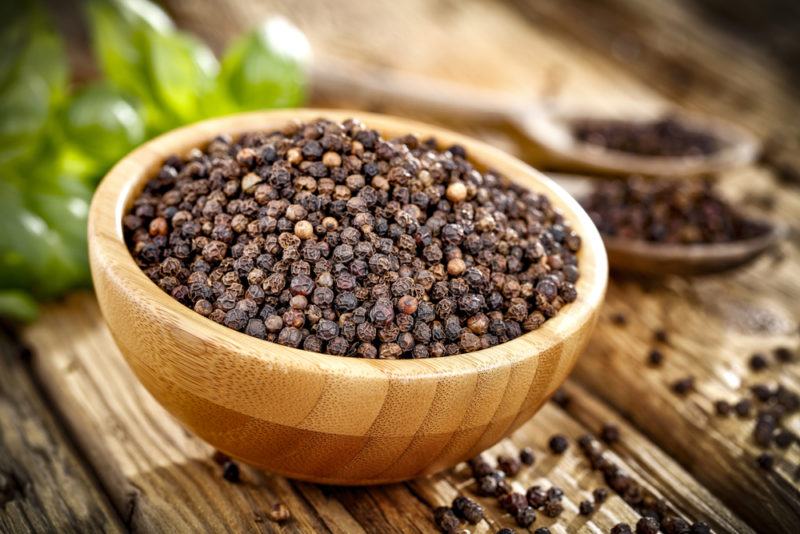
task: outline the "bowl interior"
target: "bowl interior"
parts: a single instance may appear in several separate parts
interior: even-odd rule
[[[90,239],[96,261],[109,267],[109,275],[140,299],[145,299],[180,321],[181,326],[204,342],[215,343],[222,337],[234,350],[238,348],[244,356],[256,357],[269,363],[289,355],[289,360],[280,361],[280,365],[321,368],[332,375],[339,372],[374,377],[376,371],[396,377],[442,376],[486,369],[531,357],[531,344],[540,352],[546,350],[590,320],[604,297],[608,270],[606,254],[599,234],[588,216],[576,201],[559,186],[531,167],[495,148],[454,132],[405,119],[354,111],[314,109],[295,109],[244,114],[206,121],[167,133],[145,144],[117,164],[102,182],[93,201],[90,217]],[[136,266],[125,244],[121,221],[148,180],[158,171],[164,159],[173,154],[184,155],[194,147],[203,147],[218,134],[227,133],[235,137],[246,132],[278,129],[291,120],[309,121],[320,117],[339,121],[349,118],[357,118],[387,138],[413,133],[423,138],[435,137],[440,147],[459,144],[465,147],[472,163],[481,169],[492,168],[520,185],[548,196],[582,238],[582,247],[578,254],[580,277],[576,285],[578,298],[540,328],[501,345],[467,354],[420,360],[369,360],[320,354],[283,346],[255,338],[220,325],[184,306],[165,293]],[[498,362],[498,354],[503,354],[502,363]],[[519,342],[525,339],[525,351]]]

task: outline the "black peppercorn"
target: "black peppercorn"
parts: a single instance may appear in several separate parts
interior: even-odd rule
[[[556,454],[562,454],[568,448],[569,444],[567,439],[562,435],[554,435],[549,439],[548,445],[551,451]]]
[[[631,527],[626,523],[619,523],[611,527],[610,534],[632,534]]]
[[[437,507],[434,511],[434,522],[441,532],[448,533],[456,533],[461,523],[453,511],[448,507]]]
[[[533,451],[530,447],[525,447],[519,451],[519,459],[521,463],[529,466],[534,464],[535,460],[535,455]]]
[[[483,507],[468,497],[462,496],[458,496],[453,500],[452,507],[454,513],[459,517],[465,520],[471,524],[476,524],[483,519],[484,513]]]
[[[636,525],[636,534],[658,534],[660,529],[660,525],[657,519],[649,516],[645,516],[640,518]]]
[[[223,478],[229,482],[236,483],[240,482],[240,470],[238,464],[232,461],[226,461],[223,465]]]

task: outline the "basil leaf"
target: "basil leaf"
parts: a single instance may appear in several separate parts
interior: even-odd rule
[[[75,148],[95,161],[100,172],[145,140],[145,125],[136,108],[118,91],[106,84],[95,84],[83,88],[74,96],[65,110],[62,125],[67,142]]]
[[[37,304],[31,296],[26,292],[15,290],[0,290],[0,316],[5,317],[22,322],[30,322],[37,318],[38,312]]]
[[[231,45],[223,58],[219,81],[220,85],[219,89],[239,110],[250,110],[274,107],[289,107],[301,104],[305,98],[306,82],[306,74],[310,57],[310,46],[304,34],[287,20],[281,17],[275,17],[268,20],[263,24]]]
[[[148,33],[149,75],[157,98],[178,120],[177,124],[193,121],[201,117],[200,104],[205,95],[211,91],[219,66],[215,57],[208,47],[198,40],[186,34],[180,33],[168,34]]]

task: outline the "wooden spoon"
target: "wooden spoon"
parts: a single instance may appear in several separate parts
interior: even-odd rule
[[[725,243],[683,245],[655,243],[642,240],[633,240],[601,235],[609,258],[609,265],[615,270],[648,275],[660,275],[673,274],[690,275],[719,272],[743,265],[755,259],[779,241],[785,234],[785,227],[773,222],[748,216],[750,220],[764,226],[765,232],[757,237]],[[549,173],[548,176],[561,186],[582,204],[592,190],[592,180],[582,176]]]
[[[600,116],[588,110],[578,111],[575,106],[543,101],[536,102],[512,93],[472,88],[456,83],[355,64],[349,61],[327,58],[314,64],[312,70],[312,90],[316,101],[346,101],[373,109],[391,108],[414,114],[430,115],[449,120],[510,125],[543,152],[546,166],[565,171],[586,171],[617,174],[641,174],[647,176],[693,176],[721,171],[746,165],[755,159],[760,145],[757,139],[747,131],[722,120],[684,112],[672,113],[683,123],[698,130],[710,132],[721,141],[722,148],[710,155],[672,157],[645,156],[616,151],[578,141],[572,134],[571,124],[578,119],[621,119],[617,117]],[[633,121],[648,121],[659,117],[653,113],[649,117],[641,114],[627,118]]]

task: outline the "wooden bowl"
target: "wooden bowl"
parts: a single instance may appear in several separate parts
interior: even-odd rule
[[[355,484],[394,482],[436,472],[485,450],[528,420],[564,380],[586,343],[595,324],[607,284],[608,264],[599,233],[579,204],[553,182],[520,161],[490,146],[442,129],[397,118],[359,112],[309,109],[252,113],[202,122],[162,135],[139,148],[117,164],[100,184],[91,205],[89,228],[91,268],[99,304],[118,347],[141,382],[164,407],[200,437],[230,456],[288,477],[324,483]],[[292,119],[311,120],[320,117],[339,120],[354,116],[389,137],[410,133],[435,137],[444,146],[459,142],[479,167],[492,167],[523,186],[547,194],[584,240],[579,256],[578,298],[538,330],[492,348],[468,354],[421,360],[370,360],[326,355],[285,347],[236,332],[199,315],[164,293],[136,266],[124,242],[121,220],[137,195],[167,156],[204,145],[219,133],[240,134],[244,132],[279,128]]]
[[[673,114],[683,124],[712,134],[720,140],[721,148],[712,154],[691,156],[645,156],[610,149],[577,140],[572,133],[572,125],[576,120],[589,119],[640,122],[654,119],[660,116],[606,117],[558,108],[542,108],[527,114],[520,121],[520,127],[533,140],[544,149],[548,159],[548,165],[567,171],[620,175],[639,174],[646,176],[690,177],[716,173],[750,164],[755,160],[760,148],[760,143],[750,132],[730,123],[719,119],[683,112]]]

